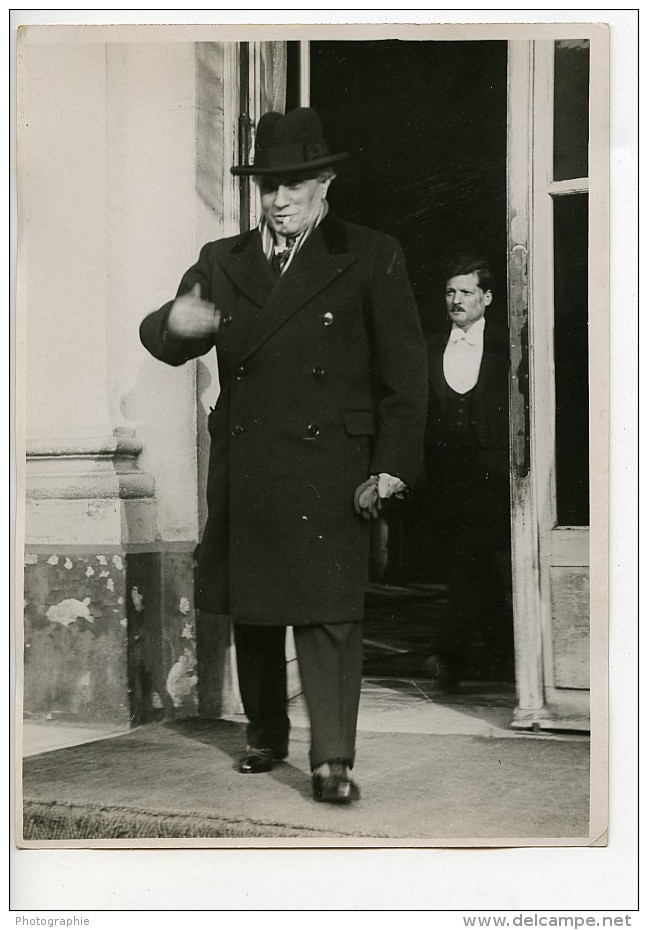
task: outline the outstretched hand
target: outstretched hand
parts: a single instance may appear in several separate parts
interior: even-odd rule
[[[221,312],[209,301],[202,299],[200,283],[196,283],[188,293],[175,299],[167,321],[167,328],[171,335],[187,339],[202,339],[212,336],[217,332],[220,322]]]

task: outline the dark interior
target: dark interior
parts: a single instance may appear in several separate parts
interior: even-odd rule
[[[426,333],[443,327],[445,314],[440,268],[457,251],[479,252],[490,260],[497,283],[490,315],[506,326],[506,240],[507,42],[387,41],[311,42],[311,104],[319,113],[332,151],[349,151],[351,158],[339,172],[329,196],[331,207],[346,219],[394,234],[402,245]],[[443,551],[429,519],[424,490],[388,509],[389,539],[386,556],[381,561],[374,548],[365,626],[367,674],[421,673],[423,658],[433,652],[434,632],[443,608],[446,567]],[[289,51],[288,108],[296,105],[297,42]],[[369,642],[375,639],[383,648],[372,649]]]

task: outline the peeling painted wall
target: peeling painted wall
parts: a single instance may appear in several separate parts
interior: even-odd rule
[[[49,556],[28,554],[25,567],[24,693],[24,713],[44,717],[112,722],[127,721],[130,717],[125,662],[127,639],[125,606],[123,592],[125,575],[123,561],[119,556],[71,555],[56,552]]]
[[[25,562],[24,708],[26,716],[87,722],[130,722],[135,725],[155,718],[197,714],[196,640],[193,602],[193,559],[188,552],[72,555],[54,551],[51,555],[28,553]]]
[[[188,552],[129,554],[127,564],[128,670],[133,722],[139,723],[158,718],[196,714],[198,709],[197,690],[195,616],[193,606],[193,556]]]

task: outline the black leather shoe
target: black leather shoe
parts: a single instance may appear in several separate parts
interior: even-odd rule
[[[273,750],[261,749],[250,749],[239,761],[239,772],[245,774],[254,774],[270,772],[273,768],[276,758]]]
[[[360,790],[357,784],[347,776],[335,773],[325,776],[314,772],[312,776],[312,786],[313,796],[316,801],[321,802],[340,804],[347,804],[360,799]]]

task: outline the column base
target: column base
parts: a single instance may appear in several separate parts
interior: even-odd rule
[[[150,720],[196,714],[198,710],[195,631],[193,603],[193,543],[184,543],[165,551],[130,551],[124,547],[27,547],[25,558],[25,595],[23,712],[34,718],[114,725],[136,725]]]

